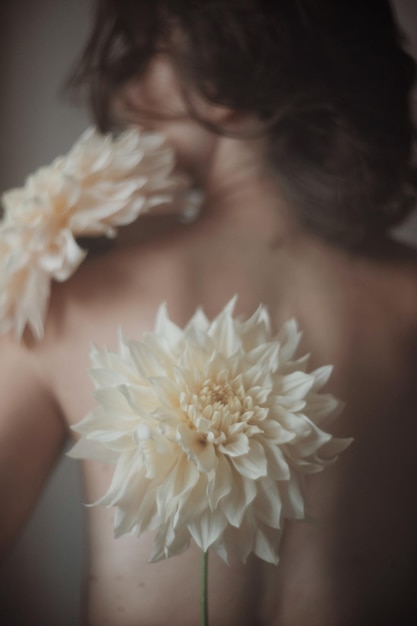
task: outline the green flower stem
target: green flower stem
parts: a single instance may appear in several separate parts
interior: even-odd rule
[[[208,551],[202,552],[201,565],[201,584],[200,588],[201,596],[200,595],[201,600],[200,604],[201,608],[201,626],[209,626],[208,615]]]

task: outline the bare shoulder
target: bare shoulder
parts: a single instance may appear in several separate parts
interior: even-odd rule
[[[84,342],[87,335],[90,341],[103,329],[104,334],[109,325],[115,330],[120,326],[129,325],[129,318],[135,319],[138,326],[147,324],[149,315],[153,316],[158,305],[172,282],[178,263],[167,241],[162,238],[157,241],[144,242],[137,245],[111,249],[102,254],[92,254],[71,279],[64,284],[54,284],[47,323],[47,342],[64,341],[76,331]]]
[[[154,241],[128,247],[117,248],[90,257],[67,282],[53,285],[50,305],[45,327],[45,336],[39,349],[41,361],[63,415],[69,424],[77,423],[94,405],[92,381],[88,375],[90,364],[90,351],[92,344],[112,350],[118,349],[120,329],[129,338],[140,339],[145,332],[153,329],[157,310],[162,301],[168,299],[171,292],[181,290],[180,279],[182,262],[173,252],[168,243],[161,240],[158,244]]]
[[[5,403],[7,396],[11,396],[15,393],[21,396],[22,401],[30,396],[36,395],[40,398],[50,396],[50,390],[42,368],[42,360],[39,356],[36,343],[32,338],[29,332],[26,333],[20,342],[11,332],[0,336],[0,375],[3,401],[2,408],[4,409]],[[22,395],[22,389],[26,392]]]
[[[393,358],[397,355],[407,363],[410,359],[412,364],[417,365],[417,249],[389,242],[386,252],[383,256],[363,260],[358,263],[356,270],[356,278],[358,286],[358,314],[363,304],[363,316],[359,315],[358,319],[367,325],[366,331],[370,338],[391,349]]]
[[[391,245],[384,255],[343,259],[339,255],[323,257],[322,273],[317,263],[310,276],[322,275],[315,284],[314,294],[321,289],[321,296],[317,298],[318,317],[324,319],[324,329],[314,346],[320,352],[320,344],[325,344],[325,352],[334,356],[336,379],[333,389],[346,403],[345,409],[331,429],[333,433],[354,437],[354,442],[333,467],[312,478],[308,485],[308,506],[313,522],[304,524],[289,524],[282,544],[281,565],[277,573],[277,584],[284,599],[277,612],[277,623],[294,626],[307,622],[316,626],[327,623],[336,625],[413,623],[417,615],[411,565],[417,558],[415,527],[417,520],[417,501],[414,484],[417,467],[414,445],[417,434],[416,412],[417,358],[417,264],[415,251]],[[310,330],[309,337],[321,325],[317,322]],[[302,594],[302,604],[294,600]],[[310,571],[308,585],[303,584]]]
[[[356,254],[320,247],[307,256],[301,269],[303,294],[305,301],[301,322],[307,331],[313,354],[327,351],[332,362],[339,363],[341,371],[351,365],[356,368],[363,362],[363,367],[380,375],[383,368],[411,365],[416,363],[417,353],[417,250],[390,242],[386,242],[372,254]]]
[[[387,244],[385,255],[383,250],[380,257],[378,254],[367,262],[370,274],[385,291],[386,297],[392,296],[390,299],[392,307],[397,307],[403,314],[415,319],[415,314],[417,310],[417,247],[413,247],[393,242]]]
[[[0,337],[0,492],[3,508],[0,536],[0,556],[10,548],[13,541],[25,522],[60,451],[65,435],[65,427],[42,368],[36,349],[28,344],[17,342],[14,337],[9,335]]]

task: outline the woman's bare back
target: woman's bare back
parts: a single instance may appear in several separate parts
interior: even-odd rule
[[[412,568],[417,559],[416,541],[417,503],[414,495],[416,418],[415,388],[417,380],[417,265],[414,254],[404,254],[400,248],[388,243],[383,255],[366,258],[348,254],[302,234],[282,246],[244,232],[205,224],[173,226],[143,242],[121,247],[91,260],[69,283],[55,288],[44,342],[34,349],[43,378],[50,381],[52,393],[68,425],[76,424],[94,405],[93,386],[87,374],[90,343],[116,348],[118,327],[130,338],[138,338],[153,327],[156,309],[165,300],[176,323],[185,324],[198,305],[213,317],[236,292],[239,296],[237,313],[251,314],[261,301],[268,307],[277,330],[289,317],[296,317],[303,332],[302,352],[311,352],[311,367],[332,363],[335,370],[327,388],[346,403],[345,411],[329,427],[331,433],[354,437],[354,443],[333,468],[312,477],[307,484],[308,522],[288,524],[282,541],[280,563],[276,568],[253,559],[246,565],[226,566],[214,555],[210,567],[210,604],[214,625],[256,624],[338,626],[367,623],[393,624],[417,614],[412,587]],[[159,564],[147,564],[153,537],[113,539],[112,511],[95,507],[88,509],[90,553],[86,615],[89,624],[195,624],[198,619],[199,554],[196,548]],[[86,502],[93,502],[105,492],[113,469],[91,462],[85,464]]]

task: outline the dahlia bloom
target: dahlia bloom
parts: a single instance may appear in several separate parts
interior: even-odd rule
[[[91,375],[96,387],[97,407],[73,429],[82,435],[70,454],[75,458],[89,458],[116,464],[113,480],[106,494],[96,503],[115,508],[115,535],[140,535],[146,531],[157,530],[150,560],[155,561],[186,551],[192,538],[202,551],[215,550],[225,561],[232,552],[244,563],[251,551],[266,562],[277,563],[279,543],[285,519],[301,519],[305,517],[302,481],[304,475],[318,472],[334,461],[351,440],[334,438],[319,427],[322,421],[337,410],[338,402],[333,396],[320,392],[331,374],[331,367],[323,367],[311,372],[306,371],[307,359],[295,357],[301,335],[294,320],[287,323],[277,335],[273,337],[267,309],[261,305],[250,319],[244,321],[233,316],[234,298],[212,322],[199,309],[183,330],[171,321],[164,305],[159,308],[154,332],[146,334],[141,342],[121,339],[118,353],[93,348]]]
[[[20,339],[27,325],[38,340],[43,336],[51,280],[65,281],[76,271],[86,254],[77,244],[76,237],[106,236],[115,237],[117,227],[131,223],[141,214],[158,205],[181,203],[189,185],[186,178],[173,174],[175,163],[174,151],[167,146],[162,135],[130,129],[115,137],[99,134],[95,129],[88,129],[66,156],[57,158],[49,167],[43,167],[28,178],[23,188],[10,190],[2,196],[4,215],[0,228],[0,333],[14,330],[16,337]]]

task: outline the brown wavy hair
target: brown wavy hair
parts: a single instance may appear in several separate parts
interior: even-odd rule
[[[112,101],[128,81],[142,74],[161,45],[169,51],[181,79],[192,116],[199,117],[192,106],[191,92],[197,92],[209,101],[246,113],[254,114],[263,121],[269,147],[269,158],[284,191],[306,226],[318,234],[345,245],[356,245],[400,222],[416,204],[417,178],[414,163],[415,133],[411,112],[411,92],[416,74],[415,63],[406,52],[388,0],[170,0],[97,0],[93,29],[82,56],[70,80],[71,89],[86,88],[94,116],[100,129],[107,132],[112,126]],[[215,127],[214,132],[224,133],[224,129]]]

